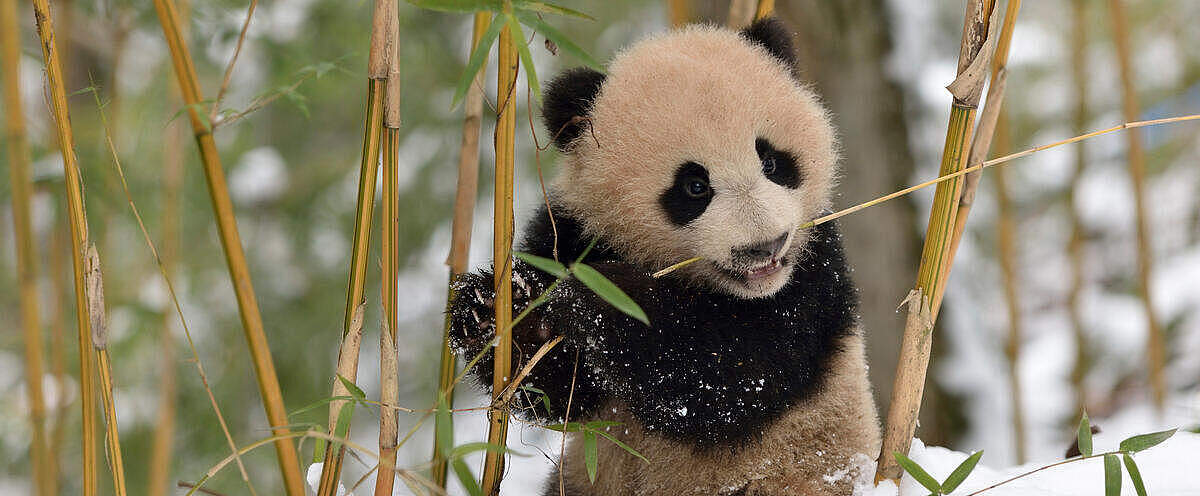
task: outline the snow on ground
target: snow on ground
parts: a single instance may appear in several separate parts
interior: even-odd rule
[[[1196,453],[1200,452],[1200,434],[1180,432],[1162,444],[1134,455],[1148,492],[1157,496],[1200,496],[1200,474],[1196,473]],[[1104,490],[1103,462],[1100,457],[1054,467],[984,492],[988,496],[1086,496],[1102,494]],[[1014,476],[1060,461],[1055,459],[1041,460],[1024,465],[1006,468],[987,467],[988,457],[985,452],[979,465],[952,495],[967,495]],[[917,438],[910,451],[910,457],[939,481],[944,480],[969,454],[938,447],[927,447]],[[905,473],[899,488],[893,483],[885,483],[872,488],[869,479],[857,481],[855,496],[897,496],[924,495],[930,493]],[[1123,438],[1145,432],[1144,430],[1120,432],[1102,432],[1094,437],[1094,451],[1098,453],[1115,449]],[[1122,495],[1136,494],[1126,472],[1122,485]]]

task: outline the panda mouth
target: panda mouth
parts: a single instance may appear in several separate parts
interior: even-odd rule
[[[773,259],[759,266],[745,269],[740,271],[743,279],[749,281],[754,281],[769,278],[783,269],[783,262],[778,259]]]

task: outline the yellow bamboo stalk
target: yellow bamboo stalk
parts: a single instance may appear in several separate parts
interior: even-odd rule
[[[122,452],[120,446],[114,397],[114,382],[110,359],[107,349],[108,333],[104,294],[103,279],[99,257],[95,243],[89,243],[85,259],[86,269],[85,281],[91,344],[95,351],[101,388],[100,387],[106,430],[105,443],[115,495],[122,496],[126,494]]]
[[[1017,250],[1016,237],[1017,225],[1007,183],[1007,170],[1000,168],[994,174],[994,185],[997,197],[998,207],[997,237],[998,241],[998,256],[1001,268],[1009,325],[1005,348],[1012,406],[1012,425],[1016,462],[1022,465],[1026,459],[1026,447],[1021,383],[1018,369],[1021,347],[1022,334],[1019,284],[1017,274]],[[1009,149],[1010,139],[1007,112],[1001,110],[995,134],[995,149],[1001,154]]]
[[[1087,411],[1087,393],[1084,379],[1088,368],[1088,345],[1084,329],[1084,319],[1079,302],[1084,286],[1084,225],[1075,204],[1076,193],[1081,182],[1087,161],[1086,147],[1080,146],[1076,148],[1074,168],[1069,189],[1065,199],[1071,223],[1071,236],[1068,243],[1068,254],[1070,259],[1071,273],[1067,302],[1076,350],[1071,376],[1076,406],[1075,412]],[[1071,71],[1075,87],[1075,108],[1073,114],[1073,124],[1077,132],[1083,132],[1087,125],[1088,117],[1087,96],[1089,75],[1086,66],[1087,28],[1086,11],[1086,0],[1072,0]]]
[[[378,466],[375,492],[375,496],[389,496],[393,493],[398,437],[398,411],[393,408],[398,402],[398,367],[396,351],[398,252],[398,231],[399,227],[398,210],[398,164],[401,92],[398,50],[399,28],[397,17],[393,15],[390,19],[391,48],[389,55],[389,67],[384,104],[383,168],[382,229],[381,243],[382,259],[382,284],[381,293],[383,313],[383,323],[380,340],[381,346],[380,357],[381,395],[379,441],[381,460]]]
[[[12,195],[14,235],[16,240],[18,282],[25,357],[25,372],[31,434],[30,439],[30,460],[35,491],[40,495],[51,495],[56,493],[54,471],[45,430],[46,411],[42,387],[44,354],[37,292],[38,264],[36,242],[31,224],[30,198],[33,185],[29,175],[30,155],[24,123],[24,112],[21,100],[19,75],[20,47],[16,0],[0,0],[0,55],[3,69],[4,107],[7,115],[6,139],[8,154]]]
[[[668,17],[671,27],[678,27],[686,24],[691,20],[692,14],[692,8],[690,4],[690,0],[667,0]]]
[[[152,496],[166,496],[170,488],[170,474],[176,419],[177,378],[171,312],[164,309],[160,341],[158,401],[147,483],[147,493]],[[168,274],[174,271],[179,249],[180,193],[183,176],[183,144],[185,137],[182,123],[173,121],[167,125],[164,134],[163,160],[162,255],[163,270]],[[182,0],[179,4],[181,37],[186,40],[189,36],[190,1]],[[167,108],[177,107],[182,103],[177,89],[171,89],[167,98]]]
[[[493,248],[495,296],[494,301],[496,330],[499,339],[494,351],[493,405],[488,414],[489,426],[488,443],[503,447],[506,443],[509,414],[506,407],[496,402],[510,380],[512,341],[510,325],[512,305],[511,294],[511,254],[513,234],[513,187],[515,131],[516,121],[515,90],[518,68],[517,50],[509,29],[502,29],[499,37],[497,86],[498,110],[497,123],[494,136],[495,157],[494,224]],[[498,495],[504,464],[503,452],[487,450],[481,487],[484,495]],[[503,16],[511,11],[511,4],[505,0]]]
[[[932,342],[932,327],[936,319],[945,284],[944,267],[950,260],[950,249],[963,180],[956,179],[939,183],[936,189],[915,287],[910,296],[909,315],[902,339],[899,361],[875,476],[876,483],[884,479],[898,480],[902,472],[892,453],[907,453],[915,430]],[[975,115],[982,86],[983,69],[979,66],[990,55],[986,49],[994,35],[990,29],[995,0],[972,0],[967,3],[958,67],[959,78],[949,87],[954,96],[939,175],[943,176],[965,169]]]
[[[355,309],[364,299],[376,181],[379,163],[383,116],[383,104],[389,67],[390,53],[393,49],[390,31],[390,19],[397,16],[396,0],[377,0],[374,5],[368,62],[368,91],[362,156],[349,279],[348,284],[343,339],[349,331]],[[326,450],[317,492],[319,496],[335,495],[346,446],[340,444],[337,449]],[[358,355],[356,350],[353,357],[339,357],[339,363],[345,360],[357,370]],[[330,419],[335,422],[338,413],[331,402]],[[341,383],[334,377],[334,389],[338,388]],[[329,427],[331,432],[336,426],[331,423]]]
[[[50,435],[50,454],[47,459],[51,462],[50,472],[58,475],[58,461],[55,454],[61,452],[66,435],[67,416],[71,405],[65,393],[68,387],[66,364],[67,347],[66,342],[67,323],[65,314],[70,311],[66,304],[70,296],[66,286],[65,266],[69,263],[64,259],[69,228],[63,221],[64,217],[61,212],[55,212],[55,226],[50,237],[50,270],[55,306],[51,326],[51,364],[58,392],[54,409],[54,420]],[[57,476],[51,480],[55,490],[52,494],[57,494],[58,481]],[[63,196],[55,194],[56,198]]]
[[[67,198],[77,322],[79,353],[81,416],[82,468],[80,474],[83,495],[88,496],[96,494],[97,486],[94,369],[87,315],[87,306],[84,277],[85,273],[84,255],[88,240],[88,229],[83,203],[81,180],[70,121],[64,80],[51,11],[47,0],[33,0],[37,28],[44,61],[47,84],[49,88],[50,104],[60,151],[63,161],[65,186]]]
[[[1162,413],[1166,397],[1165,364],[1165,342],[1162,330],[1155,313],[1150,282],[1153,269],[1150,226],[1145,194],[1146,168],[1144,147],[1139,132],[1126,133],[1128,148],[1128,167],[1132,182],[1136,216],[1137,257],[1139,288],[1147,323],[1147,356],[1152,399],[1157,410]],[[1109,0],[1109,4],[1119,65],[1122,91],[1122,111],[1126,120],[1137,119],[1140,110],[1131,61],[1129,27],[1121,0]]]
[[[754,18],[757,20],[773,15],[775,7],[775,0],[758,0],[758,4],[756,10]]]
[[[238,304],[244,333],[256,372],[257,381],[269,424],[276,435],[288,432],[286,410],[262,321],[236,223],[236,218],[210,125],[200,111],[201,97],[199,85],[189,49],[182,36],[178,13],[172,0],[154,0],[155,8],[167,42],[174,68],[199,150],[222,245]],[[286,493],[292,496],[302,496],[305,490],[295,446],[285,439],[275,441],[276,452]]]
[[[455,202],[452,221],[451,249],[446,262],[449,266],[451,279],[467,270],[479,171],[479,142],[483,103],[484,71],[480,69],[466,95]],[[447,408],[453,408],[453,382],[456,366],[456,358],[449,342],[450,317],[448,312],[444,321],[439,376],[438,395],[445,398]],[[433,443],[431,478],[438,488],[445,489],[447,476],[447,461],[435,439]],[[470,51],[474,51],[487,28],[490,16],[486,11],[474,14],[472,41]],[[440,416],[435,419],[435,432],[442,432],[441,422],[447,421]],[[448,285],[447,306],[453,299],[453,285]]]

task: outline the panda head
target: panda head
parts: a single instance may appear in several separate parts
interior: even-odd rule
[[[641,41],[616,55],[606,75],[589,69],[571,69],[548,84],[542,112],[548,131],[565,158],[554,186],[556,202],[583,223],[589,234],[602,236],[622,257],[654,269],[695,257],[703,258],[675,275],[741,298],[770,297],[786,284],[798,259],[803,258],[809,235],[796,228],[830,207],[837,155],[834,132],[826,112],[813,92],[798,80],[789,30],[778,20],[766,18],[739,32],[711,26],[691,26]]]

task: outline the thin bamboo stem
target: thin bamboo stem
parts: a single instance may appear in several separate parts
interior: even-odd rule
[[[1128,153],[1128,165],[1134,196],[1136,219],[1137,257],[1139,291],[1143,304],[1147,328],[1147,356],[1150,382],[1153,402],[1158,412],[1162,413],[1167,392],[1165,376],[1165,339],[1155,311],[1150,283],[1153,270],[1153,250],[1151,241],[1150,222],[1145,195],[1146,165],[1144,148],[1140,133],[1127,133]],[[1109,5],[1119,66],[1122,92],[1122,111],[1126,120],[1135,120],[1141,111],[1136,90],[1130,52],[1130,30],[1121,0],[1109,0]]]
[[[167,42],[174,68],[199,150],[222,245],[238,305],[243,328],[256,373],[258,386],[268,421],[274,434],[286,433],[288,421],[283,399],[241,242],[223,170],[210,126],[199,109],[202,100],[197,77],[190,53],[180,31],[179,16],[172,0],[154,0],[155,8]],[[305,490],[295,446],[285,439],[274,443],[286,492],[291,496],[302,496]]]
[[[754,17],[756,20],[765,18],[773,15],[775,8],[775,0],[758,0],[758,3]]]
[[[63,161],[65,186],[68,208],[79,349],[79,381],[82,412],[82,468],[80,474],[83,495],[90,496],[96,494],[97,486],[94,366],[90,338],[84,276],[85,268],[83,256],[89,240],[86,216],[84,210],[81,179],[75,151],[74,137],[71,128],[64,80],[51,11],[47,0],[33,0],[36,23],[45,65],[46,77],[50,95],[50,104],[60,151]]]
[[[516,121],[515,88],[519,64],[514,40],[509,29],[502,29],[499,37],[497,86],[498,110],[497,123],[494,137],[495,157],[494,224],[493,252],[495,295],[494,300],[495,318],[498,340],[494,353],[493,407],[488,414],[489,425],[488,444],[505,446],[510,412],[496,401],[510,380],[512,343],[511,256],[513,233],[513,196],[514,150]],[[498,494],[504,466],[504,452],[487,450],[481,486],[484,494],[490,496]],[[506,0],[504,6],[504,15],[511,11],[511,4]]]
[[[86,292],[91,343],[96,355],[106,433],[105,438],[106,453],[115,494],[125,496],[126,488],[122,455],[117,425],[114,395],[115,382],[113,376],[110,359],[107,351],[108,331],[104,294],[103,275],[95,243],[90,243],[87,248],[86,259]]]
[[[374,4],[368,61],[368,86],[363,147],[351,258],[351,264],[347,290],[343,340],[349,331],[355,310],[364,300],[365,289],[377,173],[379,169],[380,147],[384,116],[383,104],[386,91],[390,54],[394,47],[391,32],[391,19],[396,17],[396,0],[377,0]],[[335,494],[345,452],[344,444],[335,449],[326,450],[317,492],[318,496],[329,496]],[[358,357],[356,350],[353,357],[339,357],[339,364],[345,360],[357,370]],[[335,407],[331,402],[330,418],[332,422],[338,416]],[[338,388],[341,383],[334,377],[334,389]],[[336,427],[332,423],[329,427],[331,432]]]
[[[482,69],[475,77],[475,81],[467,91],[458,166],[458,176],[452,224],[451,248],[446,263],[450,266],[450,280],[467,270],[479,171],[479,142],[482,117],[484,74]],[[445,398],[447,408],[453,408],[453,382],[456,366],[456,358],[449,342],[450,317],[448,312],[444,322],[439,374],[438,395]],[[431,478],[438,487],[445,489],[447,476],[447,461],[435,439],[433,443]],[[470,51],[474,51],[487,28],[490,16],[486,11],[474,14],[472,41]],[[447,420],[437,417],[435,421],[435,432],[442,432],[445,427],[439,424]],[[448,287],[447,304],[454,299],[452,283]]]
[[[177,376],[174,340],[172,334],[172,314],[164,308],[160,342],[158,403],[147,483],[147,493],[152,496],[166,496],[170,488],[170,475],[176,419]],[[183,152],[185,133],[182,122],[170,122],[164,130],[162,197],[162,237],[161,241],[163,269],[168,274],[172,273],[175,267],[179,249],[180,193],[183,177]],[[182,22],[180,35],[186,40],[189,36],[190,1],[184,0],[178,3]],[[176,108],[182,103],[177,89],[172,87],[167,98],[167,108]]]
[[[1017,272],[1017,248],[1016,239],[1017,225],[1007,183],[1007,169],[1000,168],[994,174],[994,184],[998,205],[997,237],[999,259],[1009,323],[1005,349],[1012,407],[1012,423],[1015,455],[1017,464],[1023,464],[1026,459],[1025,427],[1019,369],[1022,335],[1019,283]],[[995,149],[1000,152],[1008,151],[1010,140],[1007,112],[1001,110],[995,136]]]
[[[667,0],[668,19],[672,27],[679,27],[685,25],[691,20],[692,14],[692,8],[690,0]]]
[[[12,195],[12,213],[17,256],[17,267],[21,320],[23,331],[26,385],[30,425],[30,459],[34,489],[38,495],[55,495],[55,480],[45,428],[46,411],[43,390],[43,344],[37,292],[38,266],[36,243],[31,222],[31,209],[32,183],[28,174],[31,161],[24,121],[24,112],[21,100],[19,81],[20,47],[16,0],[0,0],[0,62],[3,68],[4,106],[7,117],[6,138]]]
[[[1067,303],[1075,346],[1075,360],[1071,373],[1071,382],[1073,387],[1076,407],[1073,411],[1079,412],[1087,411],[1087,394],[1085,380],[1088,367],[1088,345],[1084,329],[1084,319],[1079,301],[1084,288],[1084,253],[1085,235],[1083,221],[1074,202],[1087,162],[1087,148],[1079,145],[1076,149],[1074,168],[1065,201],[1071,224],[1071,235],[1067,247],[1070,260],[1071,272]],[[1077,132],[1082,132],[1087,125],[1089,112],[1087,102],[1089,76],[1086,65],[1087,29],[1086,12],[1086,0],[1072,0],[1071,71],[1075,87],[1076,100],[1073,115],[1073,124]]]
[[[398,403],[398,358],[396,354],[396,344],[398,281],[398,231],[399,227],[398,202],[398,165],[401,91],[398,50],[399,28],[396,16],[391,16],[391,28],[392,49],[389,54],[389,71],[386,85],[383,148],[383,181],[381,250],[382,254],[382,286],[381,291],[383,319],[380,341],[381,404],[380,411],[379,446],[381,455],[375,489],[375,496],[391,496],[394,485],[398,432],[398,411],[390,407]]]
[[[896,452],[907,453],[911,443],[921,402],[932,341],[932,327],[936,319],[945,285],[945,266],[951,259],[950,249],[963,180],[956,179],[937,184],[914,291],[915,301],[909,307],[910,314],[902,338],[900,356],[875,477],[876,483],[884,479],[898,480],[903,472],[892,455]],[[967,3],[958,68],[959,78],[952,87],[965,77],[966,91],[951,90],[954,95],[939,175],[944,176],[965,169],[981,81],[969,81],[981,77],[970,74],[978,64],[977,57],[988,57],[985,48],[991,37],[989,30],[994,8],[994,0],[972,0]]]

